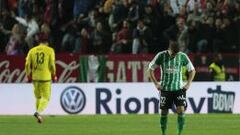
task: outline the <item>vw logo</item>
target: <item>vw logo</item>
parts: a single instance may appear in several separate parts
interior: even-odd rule
[[[61,104],[62,107],[64,111],[70,114],[76,114],[80,112],[84,109],[86,102],[86,97],[82,90],[80,88],[73,86],[69,87],[68,87],[62,92],[60,100]]]

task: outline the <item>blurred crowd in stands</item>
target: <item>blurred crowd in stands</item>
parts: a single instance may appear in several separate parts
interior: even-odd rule
[[[232,52],[238,52],[240,44],[240,0],[0,0],[0,53],[5,53],[9,55],[26,54],[29,49],[38,44],[39,40],[39,33],[49,36],[49,44],[58,52],[67,52],[83,54],[134,54],[155,53],[159,51],[167,49],[168,43],[167,33],[177,33],[178,37],[177,41],[180,47],[181,51],[197,53],[200,52],[208,53],[215,52],[227,53]]]

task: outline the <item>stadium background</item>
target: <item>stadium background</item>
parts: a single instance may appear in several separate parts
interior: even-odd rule
[[[144,114],[144,98],[158,97],[145,72],[148,63],[153,58],[154,54],[167,48],[167,39],[164,34],[166,30],[173,32],[178,32],[179,36],[178,42],[183,52],[187,53],[193,62],[197,72],[194,83],[189,92],[189,126],[186,130],[186,134],[222,135],[239,133],[239,115],[240,65],[239,47],[240,43],[240,2],[236,0],[191,0],[187,1],[181,0],[176,1],[146,0],[17,0],[0,0],[0,7],[0,116],[0,135],[31,134],[33,130],[35,134],[48,134],[54,128],[61,128],[65,130],[55,130],[56,134],[109,134],[159,134],[158,121],[158,115],[137,115],[75,116],[46,117],[46,124],[40,128],[36,126],[30,116],[11,116],[15,115],[30,115],[34,110],[34,102],[31,84],[26,84],[24,68],[25,56],[29,48],[38,44],[38,33],[44,33],[49,35],[49,42],[56,52],[57,75],[59,78],[58,83],[53,85],[53,98],[45,114],[52,114],[68,115],[69,113],[62,106],[60,101],[65,89],[73,86],[82,90],[86,97],[86,104],[81,111],[78,110],[77,114],[100,114],[94,108],[88,113],[84,112],[87,106],[95,106],[100,103],[94,100],[97,98],[97,89],[102,88],[103,95],[99,92],[100,100],[105,100],[108,89],[112,95],[112,99],[107,104],[113,113],[118,115],[119,108],[125,114],[137,114],[133,111],[142,106],[138,114]],[[227,77],[225,82],[212,82],[208,69],[209,65],[213,62],[213,57],[217,53],[222,55]],[[174,134],[175,118],[171,115],[170,133]],[[20,17],[30,20],[29,25],[25,26],[15,17]],[[157,101],[153,99],[150,106],[151,113],[159,113],[153,111]],[[177,16],[185,19],[179,26],[176,23]],[[121,105],[117,108],[117,99],[121,100]],[[199,113],[213,113],[205,115],[196,115]],[[66,123],[63,128],[60,123]],[[100,108],[105,109],[102,103]],[[90,125],[86,128],[83,124]],[[130,111],[125,112],[127,107]],[[95,95],[88,94],[96,92]],[[215,113],[226,113],[224,115]],[[120,89],[120,94],[116,91]],[[129,101],[128,106],[125,104]]]

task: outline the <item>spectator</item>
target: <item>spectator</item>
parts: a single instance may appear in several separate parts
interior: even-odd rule
[[[157,7],[160,1],[161,0],[147,0],[147,4],[151,5],[153,7]]]
[[[207,52],[211,51],[212,47],[212,40],[211,36],[212,38],[214,34],[214,19],[215,18],[211,17],[204,16],[199,25],[198,30],[197,48],[197,52]]]
[[[134,29],[133,34],[132,52],[132,54],[147,53],[148,53],[148,50],[149,46],[152,42],[152,34],[150,28],[145,25],[143,21],[144,20],[139,20],[136,28]]]
[[[111,28],[113,31],[116,30],[116,29],[119,23],[120,24],[126,17],[127,19],[128,10],[128,6],[127,8],[128,4],[125,2],[124,4],[122,1],[118,0],[119,1],[115,1],[112,6],[112,11],[109,17],[109,24]]]
[[[77,27],[76,24],[72,23],[71,23],[68,25],[62,40],[61,46],[62,50],[61,48],[62,51],[73,52],[75,47],[76,39],[77,35],[76,34]]]
[[[46,0],[46,5],[44,14],[43,18],[44,22],[48,24],[49,25],[50,25],[51,19],[51,0]]]
[[[175,14],[179,14],[180,13],[180,9],[185,5],[185,0],[170,0],[170,4],[172,9],[174,13]]]
[[[213,14],[214,12],[214,7],[213,2],[212,4],[209,0],[207,3],[206,1],[206,9],[204,13],[205,15],[209,16],[213,16],[212,12]]]
[[[152,53],[159,50],[159,46],[161,41],[160,37],[161,37],[160,35],[162,31],[162,27],[160,23],[162,20],[162,19],[158,13],[157,14],[156,8],[155,8],[150,5],[146,5],[144,8],[144,12],[143,17],[144,22],[152,31],[152,43],[148,46],[149,52],[153,52]],[[154,2],[153,0],[152,2]]]
[[[8,41],[5,41],[5,34],[3,32],[4,29],[1,23],[0,25],[0,53],[3,53],[5,48],[6,42]]]
[[[89,53],[89,48],[91,45],[90,36],[86,28],[82,28],[80,34],[80,35],[76,40],[75,46],[74,53],[87,54]]]
[[[74,18],[77,18],[80,14],[84,14],[87,13],[87,12],[91,6],[93,6],[95,4],[95,0],[74,0],[73,7],[73,12]]]
[[[101,22],[97,22],[96,27],[96,29],[92,32],[91,37],[91,38],[93,42],[91,50],[91,53],[98,54],[103,54],[109,51],[109,47],[108,42],[110,39],[108,39],[108,35],[107,34],[103,28],[103,24]]]
[[[86,18],[82,19],[82,21],[86,21],[88,24],[87,25],[92,28],[95,28],[97,20],[98,11],[94,9],[90,11],[89,10],[88,16]]]
[[[223,20],[223,22],[222,26],[224,30],[224,39],[225,43],[222,49],[222,51],[230,52],[234,52],[235,49],[236,51],[237,47],[236,48],[238,38],[237,35],[238,32],[237,27],[234,23],[230,21],[230,19],[226,17],[224,17]]]
[[[17,4],[18,10],[18,16],[22,18],[23,18],[28,14],[32,13],[33,5],[32,0],[19,0]]]
[[[7,31],[11,31],[13,26],[18,22],[12,17],[11,18],[11,14],[8,10],[4,10],[1,12],[1,16],[0,21],[4,29],[9,30]]]
[[[121,29],[117,32],[116,37],[116,42],[114,42],[112,46],[111,51],[115,53],[130,53],[131,51],[130,36],[129,38],[130,34],[129,23],[127,20],[124,20],[123,23],[123,25]]]
[[[188,28],[185,23],[185,19],[181,17],[179,18],[177,18],[177,25],[179,30],[179,34],[178,41],[180,51],[187,53],[189,52],[188,46],[189,44],[189,37]]]
[[[192,20],[188,22],[188,26],[189,40],[189,44],[188,49],[192,52],[196,52],[197,48],[196,43],[197,45],[198,36],[198,32],[197,25],[198,25],[196,21],[194,21]]]
[[[29,14],[24,17],[26,18],[16,17],[14,18],[21,24],[26,27],[27,31],[27,36],[26,34],[25,40],[27,44],[29,49],[31,49],[33,46],[33,39],[34,35],[38,33],[39,31],[39,27],[36,21],[32,16],[33,15]],[[13,16],[15,16],[14,14]]]
[[[172,37],[177,33],[177,42],[179,46],[180,51],[186,52],[187,54],[188,50],[188,47],[187,49],[189,41],[188,29],[186,25],[185,26],[185,21],[183,17],[177,17],[176,22],[177,23],[173,25],[167,29],[164,33],[165,37],[170,40],[176,37]]]
[[[0,3],[0,12],[4,10],[5,8],[6,10],[7,4],[5,0],[1,0]]]
[[[94,47],[92,43],[97,43],[92,40],[103,36],[104,48],[100,53],[106,53],[110,50],[110,45],[116,44],[121,39],[119,27],[121,27],[122,22],[127,19],[129,22],[129,29],[137,29],[138,21],[141,18],[145,24],[152,38],[144,37],[142,39],[148,39],[147,45],[143,42],[138,34],[134,34],[133,38],[128,39],[128,44],[134,44],[134,47],[141,45],[134,51],[152,53],[166,49],[168,40],[163,35],[164,30],[173,25],[176,25],[176,18],[179,16],[183,17],[187,19],[187,25],[184,21],[184,30],[178,33],[179,35],[179,44],[183,51],[211,52],[215,51],[226,52],[232,52],[237,50],[240,46],[239,29],[239,18],[240,10],[239,2],[236,0],[185,0],[173,0],[169,1],[149,0],[102,0],[98,1],[94,0],[60,0],[56,1],[48,0],[9,0],[11,1],[2,0],[0,3],[0,9],[1,13],[0,18],[0,22],[2,26],[0,33],[1,44],[0,51],[4,52],[9,39],[10,34],[5,33],[11,31],[16,21],[10,13],[15,12],[18,17],[22,18],[26,16],[33,15],[33,17],[29,17],[23,24],[27,27],[27,33],[24,38],[28,44],[27,48],[31,48],[33,42],[32,38],[38,32],[38,28],[37,24],[47,23],[51,30],[50,37],[52,46],[58,51],[61,49],[57,45],[62,43],[65,44],[62,51],[75,52],[81,52],[81,42],[82,35],[80,31],[74,31],[77,29],[81,29],[83,35],[89,35],[89,42],[90,52],[95,52]],[[74,23],[75,23],[73,35],[71,36],[68,25]],[[96,26],[97,22],[101,22],[103,29],[100,33]],[[120,48],[120,53],[126,53],[128,49]],[[110,36],[113,32],[116,38],[112,41]],[[143,30],[133,30],[136,33]],[[65,45],[72,42],[74,43],[71,45]],[[218,23],[220,27],[215,24]]]
[[[14,25],[15,24],[17,23],[15,19],[11,17],[11,16],[8,10],[3,10],[0,14],[0,46],[1,44],[0,48],[0,52],[2,52],[2,54],[5,50],[6,44],[8,43],[11,33],[11,31]]]
[[[12,11],[16,11],[17,7],[17,0],[7,0],[8,8],[8,9]]]
[[[212,51],[217,52],[222,51],[223,49],[224,43],[225,45],[224,40],[224,31],[225,33],[224,27],[223,27],[221,18],[217,18],[215,22],[215,29],[213,37],[213,46]]]
[[[129,2],[130,6],[128,14],[128,20],[131,21],[129,22],[133,24],[134,27],[135,25],[137,22],[137,21],[140,17],[139,5],[136,1],[132,0],[130,4]]]
[[[74,16],[73,15],[73,10],[74,0],[61,0],[61,7],[62,13],[61,11],[62,15],[62,20],[61,20],[63,24],[65,24],[72,20]],[[55,14],[57,15],[56,9],[51,12],[56,12]],[[87,0],[83,0],[85,1]]]
[[[17,24],[15,24],[12,29],[10,38],[9,39],[9,40],[5,49],[7,55],[16,55],[23,54],[23,42],[22,44],[23,39],[22,41],[23,35],[23,31],[19,25]]]
[[[49,25],[47,23],[43,23],[41,26],[40,32],[43,33],[50,34],[51,31]]]
[[[187,18],[187,22],[192,21],[192,20],[195,21],[199,22],[201,19],[201,15],[202,15],[200,11],[201,11],[198,3],[196,2],[194,2],[194,7],[193,11],[188,12]]]
[[[152,7],[150,5],[146,5],[144,8],[144,12],[143,19],[146,25],[152,28],[156,25],[154,24],[155,22],[156,19],[157,21],[156,16],[157,18],[156,14],[154,14]]]
[[[104,4],[104,5],[103,9],[105,13],[110,13],[112,5],[114,2],[114,0],[106,0]]]
[[[157,13],[156,12],[158,23],[157,21],[157,26],[152,27],[154,42],[152,50],[151,47],[149,52],[153,52],[158,53],[156,52],[162,51],[166,49],[167,49],[168,45],[168,39],[166,39],[163,33],[164,30],[168,28],[174,24],[175,24],[175,17],[173,13],[170,5],[169,4],[169,3],[161,1],[163,2],[155,9]],[[155,18],[154,20],[156,20]]]

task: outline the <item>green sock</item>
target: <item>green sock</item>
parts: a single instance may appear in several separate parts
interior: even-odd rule
[[[167,121],[168,117],[166,116],[161,116],[160,123],[161,128],[162,132],[162,135],[166,135],[167,123]]]
[[[179,114],[178,117],[178,130],[177,135],[181,135],[182,132],[184,127],[185,122],[185,118],[184,114]]]

